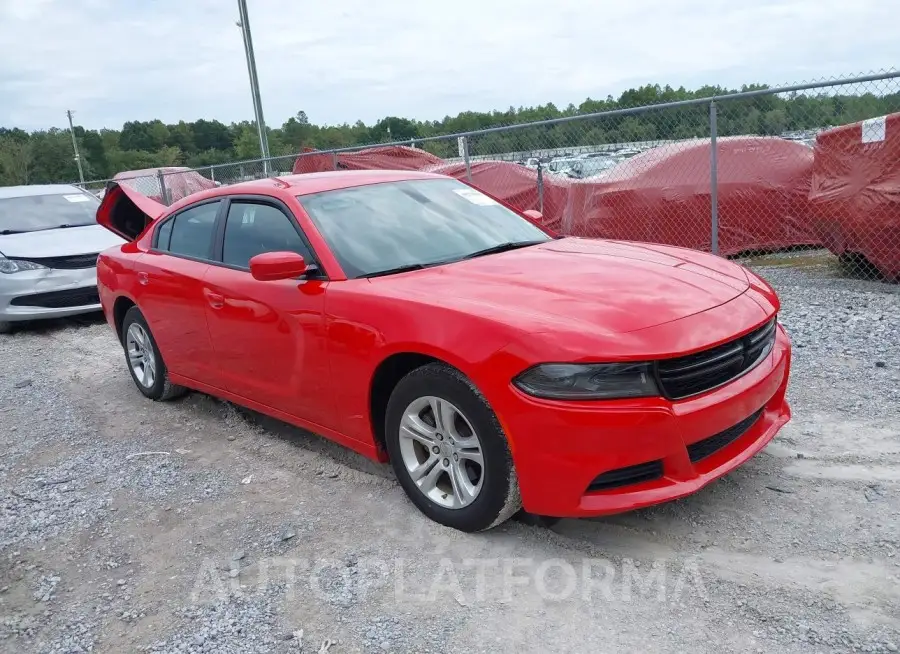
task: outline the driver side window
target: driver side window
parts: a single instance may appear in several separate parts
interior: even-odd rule
[[[299,233],[292,219],[277,208],[268,204],[240,201],[231,202],[226,220],[223,247],[223,264],[249,269],[249,261],[252,257],[262,253],[277,251],[287,251],[299,253],[310,263],[313,259],[312,254]]]

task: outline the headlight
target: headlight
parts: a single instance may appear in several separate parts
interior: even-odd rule
[[[0,273],[4,273],[8,274],[30,270],[45,269],[46,266],[31,262],[12,259],[8,259],[0,253]]]
[[[532,396],[550,399],[577,400],[612,399],[656,396],[660,395],[649,363],[610,363],[608,364],[544,364],[532,367],[516,377],[513,382],[518,388]]]

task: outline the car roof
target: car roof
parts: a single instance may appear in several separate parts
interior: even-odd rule
[[[435,179],[448,178],[443,175],[414,171],[390,170],[342,170],[291,175],[244,182],[219,188],[229,194],[251,193],[255,191],[277,188],[290,191],[295,195],[302,195],[380,183],[424,179]]]
[[[20,197],[52,195],[67,194],[80,194],[85,192],[78,187],[66,184],[45,184],[43,185],[26,185],[18,186],[0,187],[0,199],[6,199]]]

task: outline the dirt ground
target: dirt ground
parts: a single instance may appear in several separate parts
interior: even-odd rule
[[[550,530],[512,522],[485,534],[462,534],[429,522],[408,502],[389,471],[314,436],[199,394],[169,404],[147,402],[133,386],[114,336],[100,319],[61,320],[0,339],[0,650],[11,652],[592,652],[898,652],[900,637],[900,293],[885,284],[820,282],[802,270],[770,270],[785,303],[784,321],[796,343],[796,359],[791,394],[795,418],[766,450],[740,469],[688,499],[633,513],[595,520],[563,520]]]

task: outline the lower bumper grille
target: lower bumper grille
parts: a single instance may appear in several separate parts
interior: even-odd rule
[[[692,463],[696,463],[722,449],[742,436],[755,424],[762,414],[763,410],[761,409],[756,412],[735,425],[703,440],[699,441],[688,446],[687,450]]]
[[[592,481],[588,488],[588,492],[594,492],[650,481],[661,478],[663,473],[663,465],[661,459],[632,466],[610,470],[600,475]]]
[[[98,291],[95,286],[27,295],[14,298],[9,304],[16,306],[48,308],[66,308],[93,305],[100,303]]]

